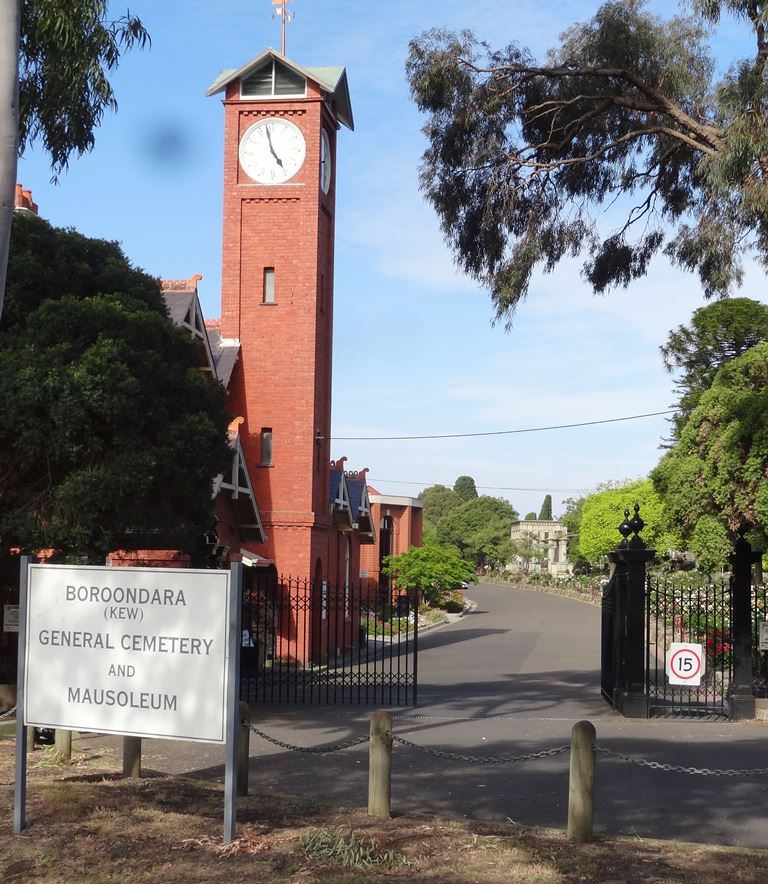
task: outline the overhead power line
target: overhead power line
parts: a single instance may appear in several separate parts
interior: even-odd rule
[[[551,485],[546,487],[523,487],[489,486],[476,484],[477,489],[501,491],[528,492],[542,492],[551,493],[552,491],[565,492],[584,492],[589,491],[595,486],[583,486],[579,488],[565,488]],[[431,482],[422,482],[399,480],[389,480],[372,477],[368,480],[374,485],[379,483],[388,484],[413,485],[427,487],[432,487],[436,485],[444,485],[450,488],[450,484]]]
[[[630,421],[644,418],[674,414],[677,410],[669,410],[607,419],[603,419],[557,425],[497,431],[424,435],[384,436],[360,436],[356,437],[332,436],[330,441],[396,441],[483,437],[531,433]]]

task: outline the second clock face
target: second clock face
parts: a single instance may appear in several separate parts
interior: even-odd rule
[[[294,123],[282,118],[274,117],[258,121],[247,129],[240,142],[239,153],[240,165],[248,176],[259,183],[268,185],[285,183],[297,174],[303,165],[306,153],[306,143],[300,130]]]

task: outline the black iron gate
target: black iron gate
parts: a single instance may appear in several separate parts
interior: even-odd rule
[[[615,633],[617,621],[616,612],[618,590],[616,573],[614,572],[602,591],[601,632],[601,693],[608,703],[615,707],[615,693],[619,674],[620,662],[618,658],[620,644]]]
[[[676,584],[674,580],[660,580],[649,577],[646,586],[646,687],[650,714],[685,713],[730,715],[728,697],[733,675],[733,645],[732,632],[733,610],[733,590],[727,583],[713,583],[692,587]],[[698,686],[670,685],[666,671],[671,642],[684,642],[702,645],[705,671]]]
[[[415,705],[417,698],[418,611],[416,605],[408,595],[393,596],[388,589],[360,587],[332,587],[327,582],[283,578],[254,570],[247,575],[243,598],[240,699],[252,704],[314,704]]]

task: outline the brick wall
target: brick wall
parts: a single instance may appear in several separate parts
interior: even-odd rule
[[[252,550],[275,561],[279,573],[314,577],[319,567],[323,577],[336,581],[338,574],[329,573],[329,489],[335,189],[335,169],[328,195],[319,188],[321,129],[328,131],[335,165],[336,126],[324,106],[320,90],[310,82],[306,99],[277,101],[239,100],[238,82],[229,85],[225,101],[225,135],[221,331],[224,338],[238,338],[242,344],[240,360],[230,385],[230,410],[245,419],[240,435],[268,540]],[[286,117],[304,132],[307,154],[301,171],[284,185],[266,186],[253,183],[239,166],[238,147],[242,135],[254,122],[267,117]],[[274,268],[275,304],[262,303],[264,268]],[[262,466],[262,428],[272,431],[272,461]]]

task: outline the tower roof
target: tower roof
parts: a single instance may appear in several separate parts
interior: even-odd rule
[[[353,131],[354,125],[346,69],[339,66],[327,66],[305,67],[298,65],[276,50],[269,48],[237,69],[223,69],[205,93],[208,97],[224,91],[231,81],[243,79],[270,59],[275,59],[299,74],[317,83],[324,92],[333,97],[336,107],[336,115],[339,121]]]

